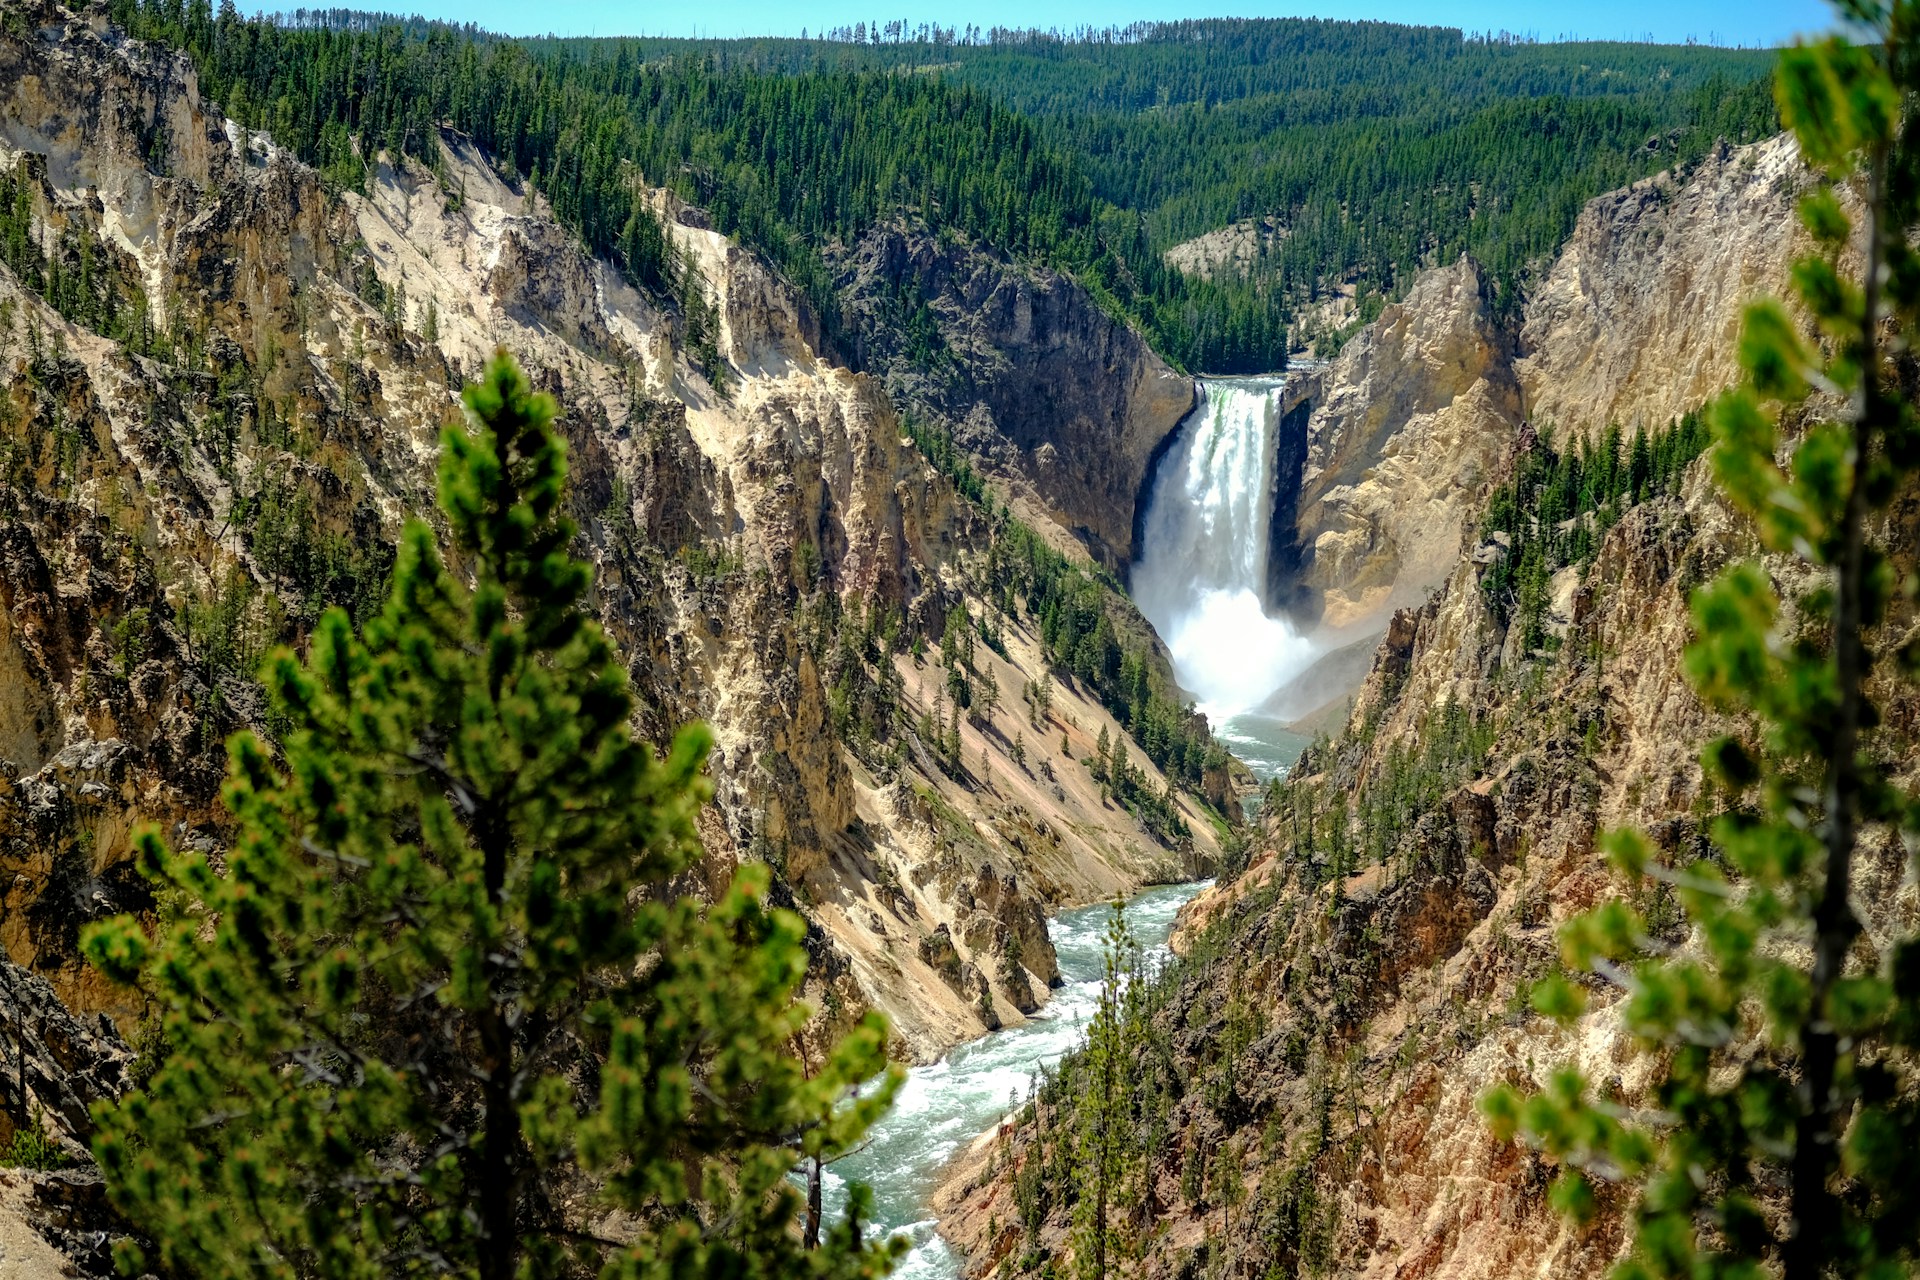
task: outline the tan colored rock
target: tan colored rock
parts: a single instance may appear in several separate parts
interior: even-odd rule
[[[1286,236],[1286,232],[1273,217],[1244,219],[1177,244],[1166,250],[1163,256],[1167,265],[1186,275],[1209,279],[1221,276],[1245,276],[1260,257]]]
[[[1214,828],[1194,809],[1192,848],[1165,850],[1058,755],[1052,780],[1010,761],[1012,715],[964,730],[970,770],[984,748],[994,759],[977,781],[858,756],[837,739],[813,623],[829,611],[885,608],[936,636],[950,609],[986,607],[973,593],[985,529],[906,437],[882,383],[837,364],[802,298],[757,255],[711,230],[703,213],[657,192],[650,197],[719,317],[719,367],[689,361],[676,302],[644,296],[555,222],[545,204],[461,135],[441,133],[439,167],[374,155],[364,194],[329,192],[312,170],[203,100],[188,62],[42,0],[9,0],[30,34],[0,34],[0,164],[22,160],[41,229],[76,230],[202,347],[189,374],[67,323],[0,268],[0,451],[15,468],[0,530],[0,944],[77,1010],[108,1012],[129,1027],[142,1011],[79,961],[76,936],[91,919],[151,904],[129,861],[131,831],[153,821],[175,842],[217,853],[225,840],[220,742],[236,727],[265,725],[259,690],[236,672],[318,607],[257,539],[261,495],[279,485],[307,500],[301,531],[378,547],[432,502],[439,431],[458,415],[457,387],[502,345],[561,403],[581,544],[596,566],[596,608],[631,671],[638,731],[659,744],[693,717],[712,725],[717,804],[700,825],[708,856],[693,879],[711,893],[743,859],[768,859],[826,937],[808,997],[850,1019],[872,1004],[893,1015],[902,1055],[926,1059],[982,1029],[978,996],[1001,970],[993,955],[962,957],[983,977],[963,1002],[918,961],[917,940],[956,915],[948,867],[989,865],[1006,892],[993,917],[1019,936],[1038,1002],[1055,968],[1041,913],[1208,862]],[[1145,458],[1183,410],[1192,389],[1063,278],[997,264],[983,278],[990,304],[978,354],[1024,431],[1045,424],[1035,389],[1068,372],[1079,434],[1058,436],[1053,509],[1123,547]],[[989,656],[1007,699],[1047,667],[1034,637],[1017,634],[1010,659]],[[1051,741],[1066,727],[1084,752],[1111,716],[1066,690]],[[245,655],[214,665],[206,651],[214,604]],[[932,707],[934,688],[916,680],[899,711],[905,724]],[[1112,469],[1087,468],[1084,458],[1117,441]],[[65,452],[43,446],[55,423]]]
[[[1478,268],[1464,259],[1450,267],[1424,273],[1403,301],[1391,305],[1301,390],[1313,403],[1296,499],[1296,533],[1301,567],[1295,581],[1283,585],[1282,599],[1313,626],[1356,634],[1380,627],[1391,610],[1419,600],[1452,570],[1466,521],[1493,482],[1519,419],[1519,399],[1510,366],[1508,344],[1494,322]]]
[[[1632,823],[1678,863],[1705,851],[1699,745],[1734,726],[1699,702],[1683,675],[1693,588],[1759,545],[1696,462],[1675,491],[1629,507],[1601,541],[1589,570],[1556,577],[1546,623],[1558,646],[1528,655],[1489,608],[1479,580],[1490,558],[1457,537],[1478,515],[1473,498],[1453,499],[1454,552],[1431,595],[1392,612],[1341,744],[1314,757],[1304,783],[1353,799],[1405,767],[1450,701],[1495,730],[1487,756],[1391,848],[1387,862],[1324,885],[1325,843],[1309,848],[1276,816],[1240,878],[1195,899],[1178,941],[1189,949],[1209,921],[1233,920],[1233,933],[1186,973],[1160,1017],[1185,1086],[1168,1119],[1170,1155],[1148,1176],[1156,1209],[1140,1274],[1166,1278],[1201,1269],[1462,1280],[1601,1277],[1627,1247],[1629,1195],[1602,1187],[1594,1221],[1575,1227],[1548,1205],[1553,1162],[1490,1135],[1476,1101],[1495,1084],[1541,1085],[1570,1062],[1628,1107],[1649,1104],[1657,1064],[1625,1035],[1615,991],[1596,988],[1587,1013],[1567,1029],[1529,1012],[1526,991],[1558,961],[1557,925],[1623,889],[1596,848],[1599,831]],[[1642,184],[1596,201],[1526,311],[1517,374],[1483,357],[1471,309],[1443,305],[1462,294],[1427,278],[1329,384],[1346,389],[1339,421],[1371,427],[1323,433],[1316,464],[1361,537],[1340,581],[1363,584],[1334,598],[1350,604],[1416,559],[1394,550],[1394,494],[1431,513],[1436,477],[1458,483],[1435,450],[1427,468],[1382,478],[1404,424],[1457,411],[1479,414],[1491,476],[1524,440],[1513,399],[1474,402],[1475,389],[1526,387],[1528,413],[1590,439],[1608,423],[1662,425],[1734,379],[1737,313],[1758,292],[1781,289],[1794,238],[1784,222],[1806,178],[1780,139],[1708,160],[1688,183]],[[973,1274],[1022,1275],[1009,1175],[1036,1157],[1032,1130],[977,1142],[939,1195],[943,1232],[967,1251]],[[1878,834],[1864,842],[1855,898],[1875,939],[1910,926],[1919,908],[1898,840]],[[1182,1189],[1181,1168],[1237,1161],[1252,1207],[1233,1214]],[[1220,1089],[1218,1043],[1229,1019],[1257,1009],[1257,1033]],[[1920,696],[1888,687],[1888,723],[1920,725]],[[1066,1221],[1054,1214],[1039,1241],[1063,1262],[1072,1246]],[[1661,941],[1686,946],[1682,928],[1654,921]],[[1769,564],[1791,590],[1806,585],[1788,564]]]
[[[1782,292],[1791,263],[1813,247],[1794,213],[1797,200],[1814,184],[1790,133],[1748,147],[1720,147],[1689,174],[1664,173],[1588,203],[1552,269],[1530,294],[1520,337],[1525,354],[1517,364],[1528,416],[1538,425],[1556,427],[1562,439],[1594,437],[1612,423],[1630,434],[1638,427],[1657,429],[1716,395],[1737,377],[1737,339],[1743,309],[1760,294]]]
[[[0,1171],[0,1272],[15,1280],[66,1280],[73,1274],[71,1261],[52,1246],[33,1225],[29,1217],[31,1210],[26,1203],[28,1178],[9,1171]]]

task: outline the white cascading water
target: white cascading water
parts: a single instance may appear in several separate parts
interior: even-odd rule
[[[866,1182],[874,1191],[873,1228],[906,1233],[912,1247],[893,1274],[895,1280],[960,1280],[960,1259],[937,1234],[927,1200],[953,1154],[1023,1103],[1033,1078],[1081,1040],[1104,984],[1104,937],[1111,907],[1100,904],[1061,912],[1049,925],[1064,983],[1032,1019],[956,1048],[941,1062],[912,1069],[890,1112],[873,1129],[865,1146],[829,1168],[824,1181],[830,1221],[843,1211],[848,1181]],[[1187,884],[1146,889],[1125,908],[1128,926],[1148,965],[1157,966],[1168,956],[1167,941],[1179,910],[1204,884]]]
[[[1230,741],[1234,719],[1250,713],[1318,657],[1315,647],[1285,620],[1266,613],[1265,598],[1277,431],[1284,378],[1207,379],[1200,384],[1199,401],[1155,472],[1140,557],[1131,573],[1134,599],[1168,645],[1178,679]]]

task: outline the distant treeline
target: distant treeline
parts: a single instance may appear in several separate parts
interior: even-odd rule
[[[1143,247],[1115,244],[1114,262],[1137,277],[1101,272],[1099,283],[1123,298],[1134,283],[1165,304],[1179,291],[1152,276],[1160,253],[1175,243],[1243,218],[1272,217],[1285,229],[1242,280],[1224,281],[1157,309],[1134,307],[1164,349],[1196,368],[1241,372],[1277,366],[1271,351],[1256,347],[1284,317],[1259,303],[1277,296],[1290,312],[1338,281],[1381,296],[1399,294],[1419,267],[1470,252],[1488,268],[1503,299],[1516,301],[1529,272],[1562,244],[1585,200],[1662,168],[1692,164],[1719,139],[1741,144],[1777,131],[1768,51],[1612,43],[1543,44],[1470,37],[1453,28],[1287,18],[1193,20],[1074,32],[946,30],[901,22],[829,32],[826,39],[553,39],[528,42],[574,60],[704,58],[712,65],[796,76],[834,71],[913,72],[973,87],[1040,123],[1043,136],[1073,159],[1100,204],[1136,215]]]
[[[1457,29],[1298,19],[1191,21],[1058,34],[883,24],[831,32],[828,39],[491,38],[470,27],[322,9],[257,20],[198,0],[110,0],[112,16],[136,34],[186,49],[210,98],[349,186],[363,181],[365,149],[383,147],[437,164],[436,127],[449,122],[533,180],[592,248],[620,259],[642,286],[671,290],[671,266],[634,193],[638,177],[712,209],[719,227],[765,250],[808,295],[836,335],[839,309],[822,250],[903,211],[1073,274],[1109,307],[1137,323],[1164,355],[1191,370],[1246,373],[1282,365],[1292,315],[1336,282],[1377,298],[1398,293],[1420,266],[1472,252],[1508,301],[1565,238],[1584,200],[1663,166],[1692,163],[1720,137],[1743,142],[1776,128],[1764,52],[1625,44],[1525,44],[1465,38]],[[1190,280],[1164,265],[1164,250],[1188,237],[1255,215],[1274,218],[1282,230],[1241,278]]]

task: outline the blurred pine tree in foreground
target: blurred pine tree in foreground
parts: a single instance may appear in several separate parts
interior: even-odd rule
[[[1496,1089],[1482,1103],[1497,1133],[1521,1136],[1560,1162],[1555,1201],[1576,1216],[1592,1211],[1597,1179],[1638,1186],[1633,1248],[1616,1277],[1911,1277],[1920,1238],[1920,1182],[1910,1161],[1920,1142],[1920,942],[1911,933],[1867,939],[1849,894],[1863,840],[1920,836],[1920,800],[1895,781],[1912,763],[1880,727],[1875,678],[1914,679],[1920,645],[1888,635],[1889,606],[1920,594],[1911,572],[1903,583],[1873,530],[1920,466],[1920,428],[1910,402],[1911,342],[1920,313],[1920,140],[1911,106],[1920,83],[1920,4],[1843,3],[1843,18],[1872,34],[1855,45],[1835,39],[1786,51],[1777,74],[1776,97],[1808,160],[1829,179],[1800,208],[1820,252],[1795,265],[1794,291],[1821,333],[1810,343],[1777,301],[1751,307],[1741,343],[1747,382],[1715,405],[1713,467],[1724,492],[1753,518],[1767,550],[1805,563],[1815,587],[1785,602],[1758,563],[1738,563],[1696,594],[1688,672],[1708,704],[1743,717],[1751,730],[1708,744],[1702,762],[1727,804],[1712,828],[1715,853],[1688,867],[1663,864],[1638,832],[1612,833],[1606,847],[1622,873],[1669,884],[1693,923],[1690,946],[1659,955],[1633,909],[1616,901],[1571,921],[1561,933],[1565,965],[1625,986],[1625,1024],[1665,1068],[1650,1109],[1633,1110],[1603,1097],[1574,1069],[1562,1070],[1539,1095]],[[1804,428],[1786,466],[1778,465],[1774,411],[1818,417],[1815,394],[1847,411]],[[1585,1008],[1581,988],[1561,977],[1535,990],[1536,1008],[1570,1021]],[[1844,183],[1862,194],[1860,228],[1834,193]],[[1846,274],[1849,243],[1865,249],[1861,277]]]

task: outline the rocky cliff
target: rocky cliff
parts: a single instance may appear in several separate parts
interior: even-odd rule
[[[833,258],[854,363],[879,377],[898,401],[940,421],[1009,488],[1021,506],[1070,531],[1094,558],[1116,570],[1133,559],[1134,514],[1156,450],[1193,405],[1192,381],[1169,368],[1131,328],[1115,319],[1066,276],[1012,259],[981,244],[933,234],[913,222],[903,221],[875,228]]]
[[[1479,270],[1468,259],[1426,272],[1328,364],[1298,373],[1292,393],[1313,406],[1301,440],[1289,434],[1282,504],[1277,508],[1269,599],[1333,646],[1379,635],[1394,611],[1417,603],[1447,578],[1524,421],[1561,442],[1593,439],[1610,427],[1655,430],[1702,404],[1729,381],[1741,310],[1759,289],[1781,282],[1805,243],[1794,231],[1793,205],[1808,180],[1790,137],[1741,148],[1720,147],[1686,171],[1664,173],[1590,202],[1566,245],[1515,317],[1494,315]],[[1294,712],[1355,685],[1329,676]]]
[[[1718,393],[1728,384],[1742,309],[1760,291],[1782,292],[1791,263],[1809,248],[1793,210],[1811,181],[1790,134],[1779,137],[1739,149],[1723,144],[1687,171],[1664,173],[1588,203],[1564,252],[1529,297],[1520,331],[1517,370],[1529,419],[1571,435],[1589,436],[1613,423],[1627,431],[1661,426]]]
[[[1293,570],[1270,588],[1271,597],[1317,627],[1351,636],[1378,629],[1392,610],[1421,599],[1446,573],[1457,555],[1463,524],[1491,481],[1521,414],[1510,340],[1495,322],[1479,270],[1465,260],[1421,276],[1403,300],[1388,306],[1376,322],[1351,339],[1331,364],[1303,378],[1299,394],[1312,403],[1293,501],[1294,558],[1274,561]]]
[[[1181,800],[1192,837],[1174,848],[1105,796],[1077,761],[1121,725],[1067,675],[1045,715],[1003,708],[957,726],[959,765],[932,758],[914,726],[942,702],[939,642],[952,615],[994,622],[1000,650],[971,659],[1007,696],[1051,674],[1040,638],[983,594],[990,527],[906,437],[883,383],[834,359],[800,298],[757,255],[709,230],[699,211],[656,196],[665,228],[714,318],[713,359],[690,360],[684,299],[643,295],[554,221],[540,198],[460,135],[441,135],[437,165],[372,155],[358,189],[342,190],[204,101],[186,62],[53,4],[7,4],[0,36],[0,178],[8,229],[0,295],[0,946],[76,1016],[106,1015],[132,1035],[144,1012],[78,960],[77,935],[90,919],[154,905],[128,862],[130,832],[151,821],[177,842],[217,851],[227,835],[217,798],[224,736],[243,724],[270,729],[251,672],[269,645],[298,642],[328,603],[362,615],[379,600],[399,521],[431,510],[438,430],[457,415],[459,386],[498,345],[511,349],[562,406],[582,549],[596,564],[596,604],[634,679],[640,732],[657,742],[694,716],[714,726],[717,803],[703,822],[709,884],[747,857],[775,865],[780,895],[815,923],[812,995],[830,1023],[874,1004],[893,1015],[901,1057],[921,1058],[1040,1006],[1056,976],[1045,911],[1191,871],[1216,855],[1216,828],[1197,800]],[[1080,326],[1109,352],[1077,375],[1084,401],[1135,405],[1106,425],[1142,442],[1172,385],[1129,332],[1099,326],[1056,279],[1037,294],[1042,319],[980,334],[1007,338],[1010,369],[1063,342],[1047,325]],[[883,739],[852,730],[850,703],[883,705]]]
[[[1263,831],[1244,870],[1196,900],[1179,937],[1187,957],[1157,992],[1137,1070],[1150,1137],[1125,1230],[1142,1253],[1142,1275],[1247,1274],[1483,1277],[1603,1275],[1626,1244],[1625,1197],[1607,1192],[1590,1224],[1575,1227],[1548,1206],[1549,1163],[1519,1146],[1495,1141],[1474,1108],[1477,1096],[1500,1081],[1545,1083],[1555,1065],[1572,1060],[1627,1106],[1645,1097],[1653,1067],[1621,1031],[1615,992],[1595,988],[1591,1010],[1569,1030],[1530,1013],[1525,991],[1557,963],[1556,925],[1623,887],[1594,848],[1598,831],[1631,822],[1676,856],[1705,847],[1698,744],[1726,726],[1700,704],[1681,672],[1691,589],[1758,544],[1695,462],[1670,489],[1623,505],[1586,564],[1555,575],[1540,639],[1530,642],[1482,581],[1501,549],[1459,537],[1478,520],[1474,499],[1454,498],[1453,557],[1429,598],[1392,614],[1345,731],[1271,792]],[[1799,239],[1789,211],[1810,179],[1783,138],[1594,201],[1497,359],[1424,359],[1435,386],[1379,379],[1393,419],[1463,407],[1460,388],[1497,387],[1456,430],[1502,447],[1475,460],[1491,486],[1551,423],[1560,440],[1596,438],[1611,422],[1661,424],[1734,380],[1737,314],[1756,292],[1779,289]],[[1028,1275],[1072,1253],[1057,1092],[1043,1094],[1022,1126],[962,1158],[945,1192],[943,1228],[967,1250],[973,1274]],[[1465,295],[1471,271],[1456,266],[1431,276],[1330,372],[1347,391],[1341,421],[1368,422],[1365,369],[1404,351],[1500,353],[1499,342],[1417,340],[1411,311],[1469,316],[1452,334],[1485,334],[1472,309],[1436,305]],[[1858,895],[1877,939],[1916,911],[1904,851],[1890,835],[1872,842]],[[1381,474],[1397,455],[1390,446],[1345,474],[1381,488],[1377,529],[1394,519]],[[1672,900],[1639,887],[1640,905],[1664,940],[1683,942]],[[1905,504],[1887,536],[1910,557],[1920,506]],[[1895,700],[1887,722],[1912,740],[1920,699]],[[1406,483],[1416,507],[1434,502],[1431,474]],[[1514,430],[1519,396],[1538,425]]]

